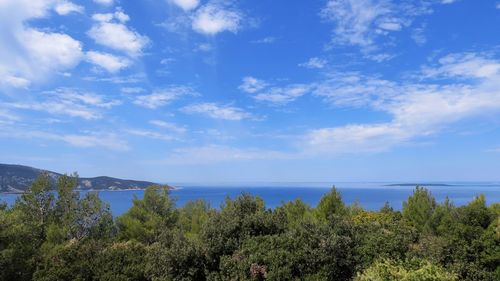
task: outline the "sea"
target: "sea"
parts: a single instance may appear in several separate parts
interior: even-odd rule
[[[265,202],[267,208],[276,208],[285,202],[292,201],[299,198],[312,207],[316,206],[323,195],[332,188],[333,183],[260,183],[216,184],[206,185],[183,183],[175,184],[175,189],[169,192],[171,196],[175,201],[178,208],[190,201],[202,199],[209,203],[212,208],[219,208],[228,197],[233,199],[244,193],[261,197]],[[416,184],[407,183],[403,184],[387,182],[343,182],[335,184],[346,204],[359,204],[367,210],[379,210],[387,201],[395,210],[401,210],[404,201],[414,192]],[[443,202],[447,196],[456,206],[464,205],[480,194],[486,195],[487,204],[500,203],[500,182],[441,182],[437,183],[421,184],[429,189],[438,202]],[[118,216],[127,211],[132,205],[132,198],[142,198],[144,190],[123,190],[121,191],[98,191],[100,198],[109,203],[113,215]],[[19,194],[0,194],[0,200],[10,205],[14,203]]]

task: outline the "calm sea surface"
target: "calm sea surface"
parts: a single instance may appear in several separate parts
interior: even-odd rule
[[[213,208],[218,208],[226,197],[234,198],[245,192],[263,198],[268,208],[274,208],[285,202],[300,198],[311,206],[316,206],[322,195],[329,191],[331,184],[325,183],[272,183],[268,184],[245,184],[202,186],[189,184],[179,184],[177,189],[172,191],[171,195],[176,201],[178,207],[183,206],[186,202],[199,199],[205,199]],[[348,204],[358,202],[367,210],[378,210],[387,201],[396,209],[402,209],[402,204],[413,191],[415,186],[386,186],[392,183],[337,183],[337,187],[341,193],[344,201]],[[457,205],[464,205],[480,193],[485,194],[488,204],[500,202],[500,183],[486,183],[444,183],[450,186],[426,186],[440,203],[447,196]],[[144,195],[142,190],[129,190],[127,191],[100,191],[99,195],[104,201],[108,202],[114,215],[119,215],[125,212],[132,204],[132,199],[136,196],[140,198]],[[0,194],[0,200],[12,204],[19,195],[11,194]]]

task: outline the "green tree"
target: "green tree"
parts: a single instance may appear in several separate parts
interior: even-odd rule
[[[147,247],[141,243],[133,241],[128,241],[124,242],[116,242],[109,245],[100,252],[96,258],[96,264],[98,265],[95,269],[95,280],[104,281],[146,281],[151,279],[146,277],[146,266],[147,268],[146,257],[148,251]]]
[[[48,173],[42,173],[33,183],[30,188],[19,197],[16,201],[15,208],[20,210],[26,223],[35,224],[33,225],[42,230],[44,225],[49,222],[49,218],[52,214],[55,201],[54,195],[52,192],[52,186],[50,181],[50,177]]]
[[[168,187],[156,186],[151,186],[145,190],[143,199],[133,198],[133,206],[124,214],[118,218],[117,223],[119,230],[118,237],[122,240],[134,240],[148,244],[155,242],[159,234],[163,231],[174,227],[177,219],[177,212],[174,207],[174,202],[170,197]]]
[[[264,201],[258,197],[253,197],[248,194],[242,194],[234,200],[227,198],[224,205],[221,206],[221,211],[210,217],[201,233],[201,238],[203,243],[207,250],[208,261],[210,270],[215,270],[218,268],[220,257],[224,255],[229,255],[239,248],[242,243],[247,237],[269,235],[280,233],[284,231],[286,223],[282,216],[279,216],[274,212],[265,209]]]
[[[111,238],[115,233],[113,218],[109,208],[109,205],[101,200],[96,192],[88,192],[83,199],[78,200],[78,206],[76,210],[75,220],[71,227],[72,237],[80,240],[85,238],[89,238],[105,240]]]
[[[420,231],[422,231],[428,227],[428,223],[430,220],[436,207],[436,203],[435,199],[428,190],[422,187],[417,186],[415,190],[411,196],[403,204],[403,216],[411,225],[415,227]]]
[[[342,200],[341,194],[334,185],[331,190],[322,197],[316,209],[316,215],[318,219],[324,221],[328,220],[331,216],[335,215],[339,215],[341,216],[347,214],[347,209]]]
[[[194,238],[198,238],[199,235],[206,222],[207,222],[212,212],[208,203],[202,200],[198,200],[196,201],[191,201],[185,204],[179,211],[178,225],[183,232],[189,237]]]
[[[495,215],[486,205],[486,201],[483,195],[480,195],[466,205],[458,208],[457,207],[458,219],[452,228],[445,237],[450,243],[449,252],[450,258],[448,264],[458,275],[461,280],[471,281],[476,280],[496,280],[494,271],[497,267],[495,255],[490,255],[489,250],[495,249],[494,245],[498,245],[498,240],[495,240],[495,236],[489,228],[494,221]]]
[[[342,220],[334,219],[332,224],[314,224],[306,223],[282,234],[251,237],[245,240],[240,250],[230,255],[223,256],[221,263],[220,280],[274,280],[278,281],[297,280],[351,280],[354,266],[352,230],[349,224]]]
[[[315,220],[315,218],[312,209],[305,203],[300,199],[295,199],[297,200],[287,202],[276,208],[277,215],[281,215],[286,218],[287,226],[289,229],[298,227],[305,222],[311,222]]]
[[[411,260],[404,262],[396,261],[387,259],[383,259],[376,262],[356,277],[354,281],[452,281],[459,280],[456,275],[439,266],[424,260]]]
[[[55,211],[53,223],[48,228],[48,236],[50,243],[61,243],[74,237],[72,229],[76,220],[77,211],[78,209],[79,195],[75,190],[78,184],[78,175],[75,173],[71,175],[62,175],[57,182],[57,198],[55,206]]]
[[[383,212],[366,212],[360,213],[352,218],[354,223],[356,246],[354,250],[356,254],[357,264],[357,270],[363,269],[373,263],[373,261],[379,258],[392,258],[403,259],[409,251],[411,246],[417,239],[417,234],[416,229],[407,224],[402,218],[400,213],[387,210]]]
[[[65,280],[88,281],[95,280],[95,275],[96,269],[102,265],[96,264],[96,258],[102,250],[103,245],[100,241],[90,240],[84,240],[80,241],[75,239],[71,239],[60,244],[49,247],[43,248],[43,256],[37,265],[37,269],[33,276],[33,281],[54,281]]]
[[[182,281],[197,280],[202,281],[206,279],[205,274],[206,260],[203,249],[200,243],[196,240],[187,239],[180,231],[167,231],[162,233],[158,241],[151,245],[148,250],[147,257],[146,275],[153,281],[167,280],[170,281]]]
[[[52,219],[54,204],[54,196],[51,192],[51,186],[48,174],[43,174],[37,178],[27,191],[18,197],[12,209],[6,209],[0,212],[0,269],[0,280],[31,280],[34,271],[36,267],[36,263],[39,247],[44,243],[46,234],[45,228]]]

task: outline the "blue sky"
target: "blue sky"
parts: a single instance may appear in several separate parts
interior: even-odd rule
[[[210,0],[0,0],[0,162],[24,164],[61,172],[77,171],[83,176],[105,175],[168,182],[327,181],[435,181],[500,180],[500,2],[465,0],[394,1],[388,0],[257,1]]]

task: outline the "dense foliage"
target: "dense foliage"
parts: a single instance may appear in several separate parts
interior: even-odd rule
[[[112,217],[108,206],[93,192],[82,197],[74,190],[77,183],[76,175],[59,177],[57,194],[52,193],[49,175],[43,175],[10,207],[0,203],[0,280],[124,280],[201,280],[221,281],[226,280],[355,280],[359,281],[406,280],[410,281],[500,280],[500,204],[486,205],[484,196],[480,195],[467,205],[456,208],[449,200],[439,204],[425,188],[419,186],[405,203],[401,212],[393,210],[387,203],[379,212],[367,211],[358,205],[346,206],[335,187],[321,199],[317,207],[312,208],[300,200],[288,202],[273,210],[267,209],[262,199],[244,194],[233,200],[227,199],[220,209],[213,209],[204,201],[191,202],[177,209],[166,188],[158,186],[148,188],[142,199],[136,198],[128,212],[117,218]]]

